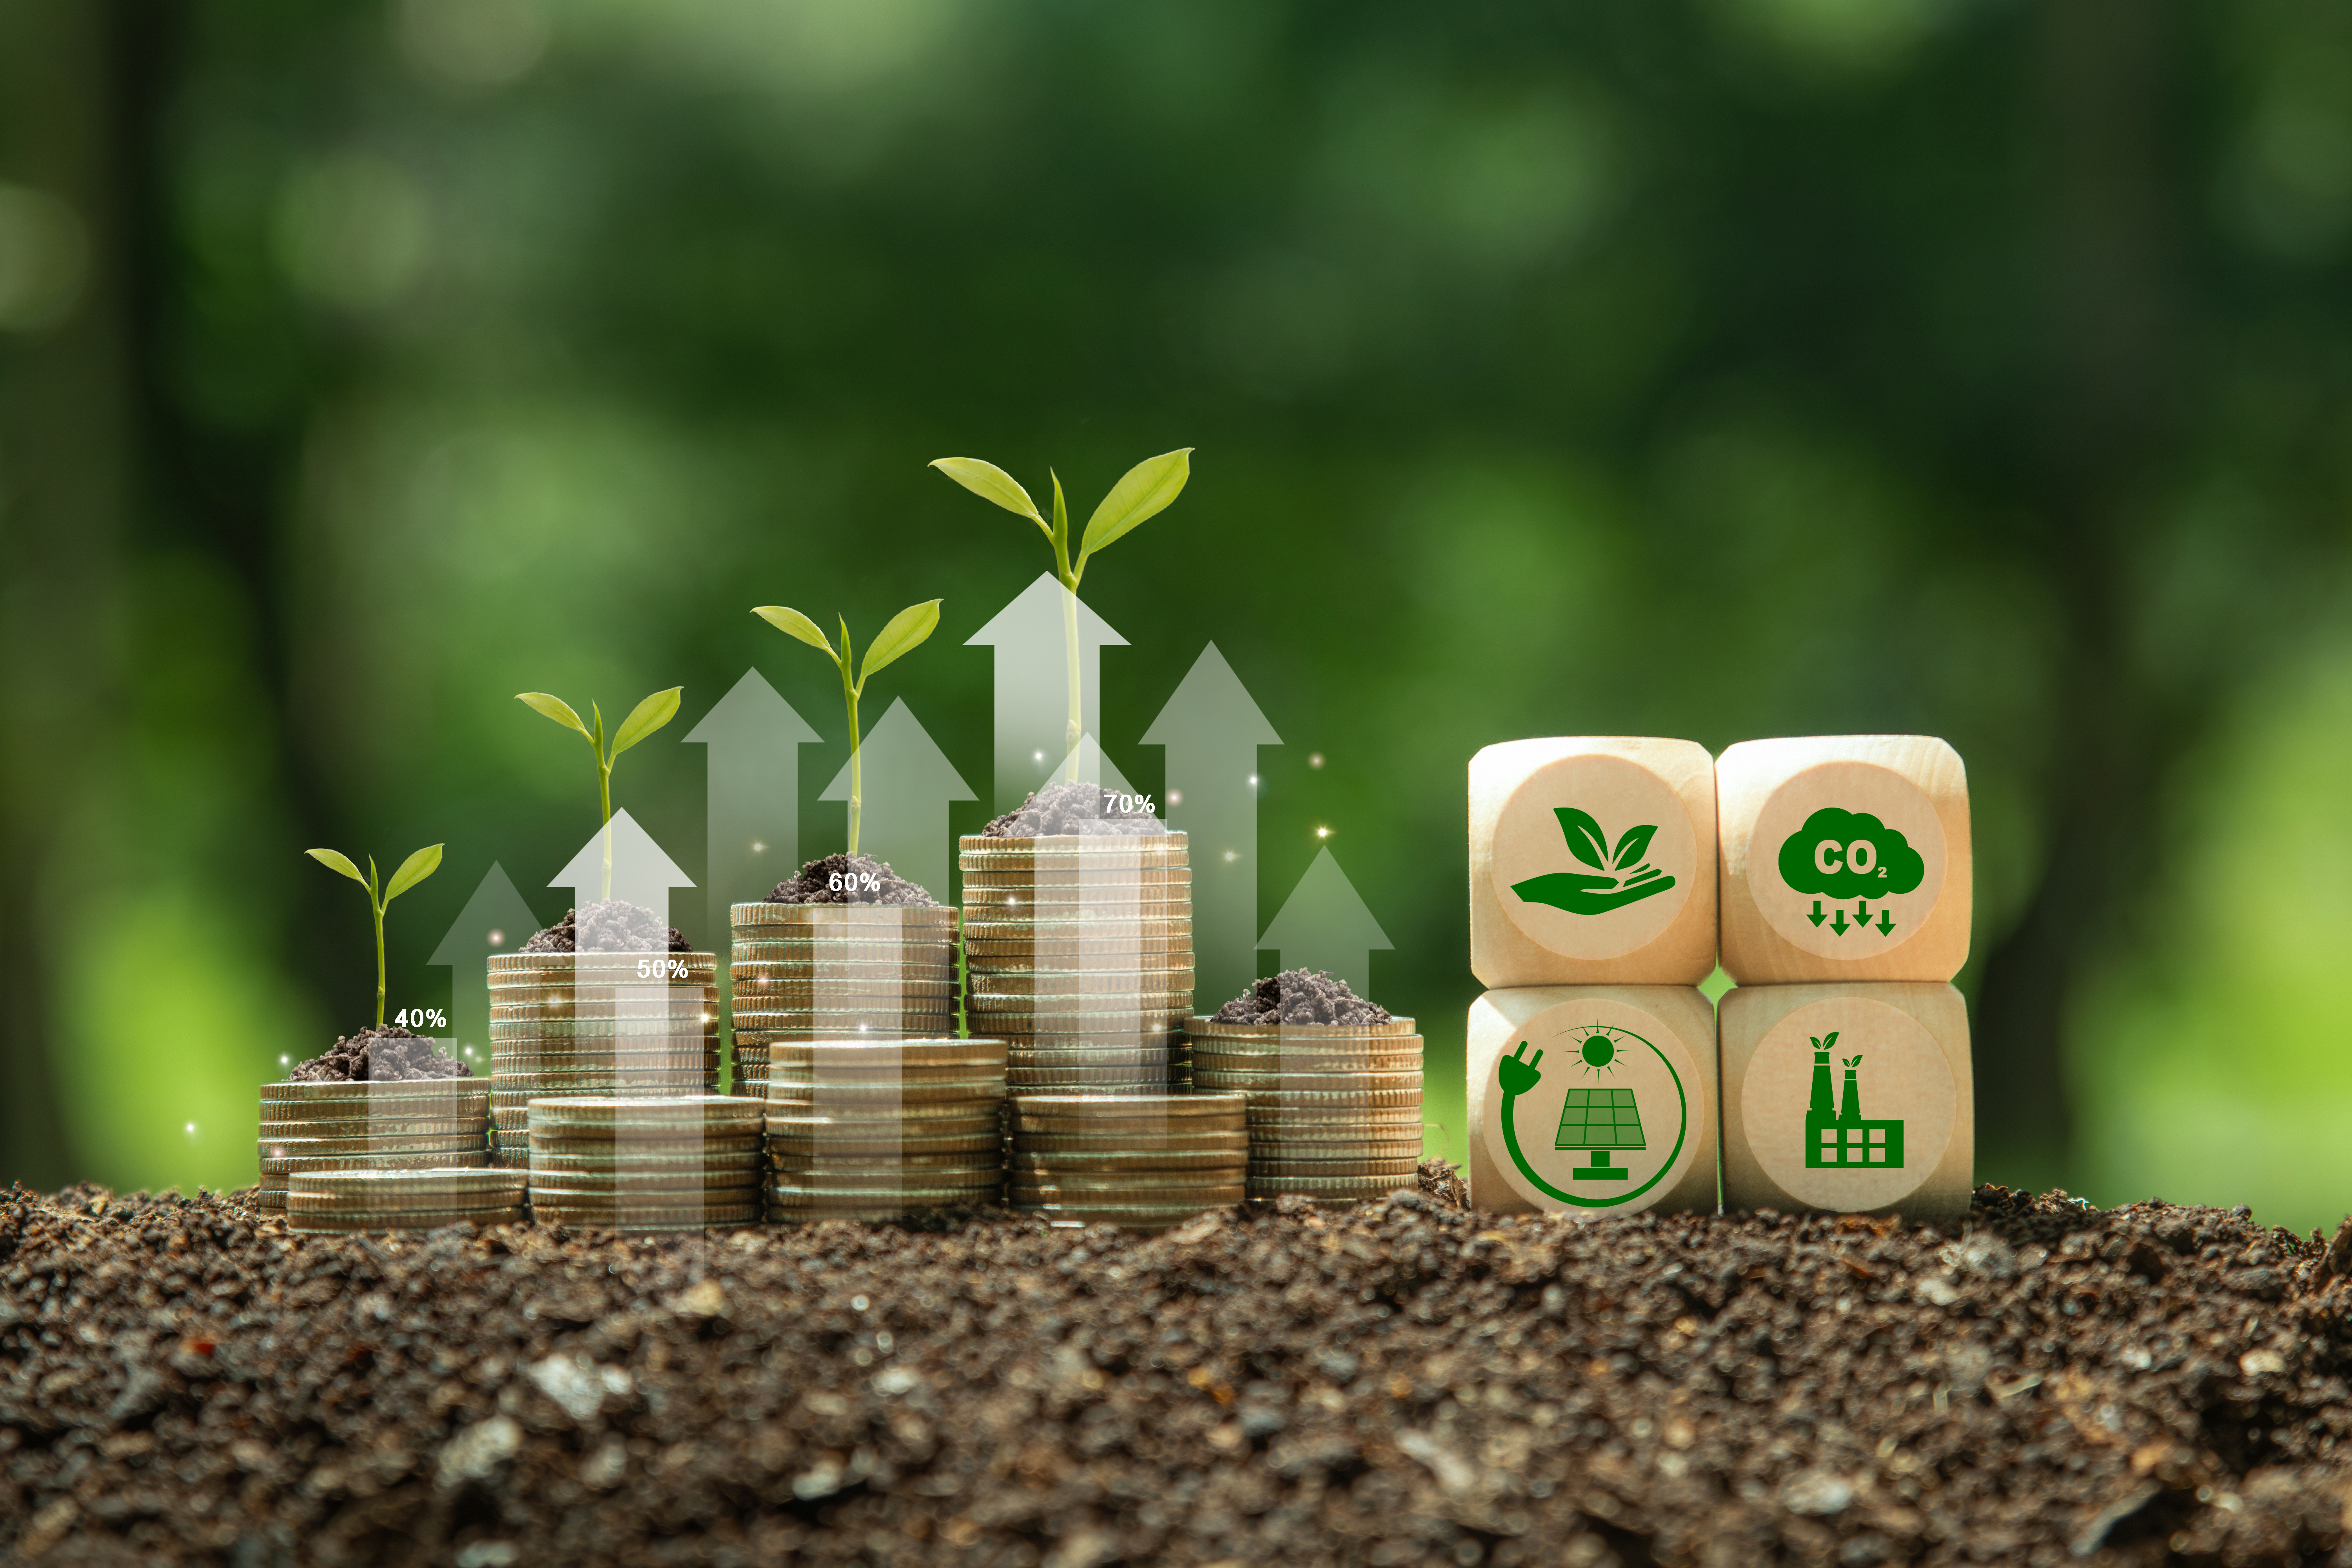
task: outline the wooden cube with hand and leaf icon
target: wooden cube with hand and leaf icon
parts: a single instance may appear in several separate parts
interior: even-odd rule
[[[1470,763],[1469,813],[1473,971],[1489,987],[1559,984],[1696,984],[1714,969],[1717,910],[1714,763],[1706,749],[1692,742],[1653,738],[1583,737],[1517,741],[1487,747]]]

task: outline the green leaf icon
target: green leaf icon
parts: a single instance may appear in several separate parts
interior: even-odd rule
[[[1612,868],[1621,870],[1639,863],[1656,830],[1655,824],[1632,826],[1619,840],[1612,858]]]
[[[1609,868],[1609,854],[1606,837],[1598,822],[1590,815],[1576,806],[1555,807],[1555,815],[1561,825],[1568,847],[1577,858],[1598,871]]]

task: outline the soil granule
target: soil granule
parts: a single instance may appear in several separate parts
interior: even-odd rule
[[[561,921],[534,934],[521,948],[522,952],[690,952],[690,943],[678,929],[666,926],[654,911],[621,900],[605,900],[577,909],[569,909]]]
[[[1243,994],[1225,1003],[1213,1014],[1212,1021],[1234,1025],[1332,1025],[1360,1026],[1390,1024],[1393,1017],[1384,1007],[1356,995],[1348,983],[1325,972],[1301,970],[1286,971],[1256,981]]]
[[[1985,1186],[1958,1234],[1853,1216],[1486,1217],[1412,1191],[1343,1211],[1217,1212],[1150,1240],[975,1210],[918,1229],[844,1223],[656,1240],[528,1226],[383,1239],[293,1238],[243,1194],[125,1198],[89,1186],[0,1196],[0,1547],[30,1563],[500,1563],[1453,1564],[2282,1563],[2343,1560],[2352,1226],[2325,1248],[2231,1211],[2142,1204],[2110,1211]]]
[[[923,887],[899,877],[888,864],[865,855],[835,854],[807,862],[797,877],[780,882],[765,901],[790,904],[866,904],[911,907],[937,907],[937,900]],[[871,877],[879,886],[871,889],[862,884]],[[831,885],[837,877],[845,886]]]
[[[1052,784],[1027,796],[1022,807],[989,821],[982,832],[991,837],[1024,837],[1058,836],[1143,836],[1166,834],[1168,826],[1155,815],[1137,810],[1122,812],[1114,808],[1119,795],[1087,782],[1072,780]]]
[[[330,1049],[292,1068],[288,1076],[289,1082],[391,1082],[472,1077],[470,1066],[440,1051],[432,1040],[400,1026],[376,1026],[338,1039]]]

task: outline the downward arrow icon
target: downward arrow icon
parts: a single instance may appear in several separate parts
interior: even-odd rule
[[[1856,926],[1867,926],[1870,922],[1866,900],[1858,900],[1856,915]]]
[[[1878,929],[1885,935],[1891,935],[1895,924],[1892,920],[1891,911],[1882,909]]]
[[[1826,918],[1820,899],[1813,900],[1809,920],[1816,927],[1822,925]]]
[[[1835,912],[1831,923],[1837,934],[1843,936],[1850,928],[1842,906]]]

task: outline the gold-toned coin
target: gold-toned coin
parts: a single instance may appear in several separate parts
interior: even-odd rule
[[[1423,1073],[1424,1062],[1417,1053],[1379,1057],[1335,1058],[1243,1057],[1207,1049],[1198,1042],[1191,1043],[1191,1058],[1202,1072],[1312,1076],[1366,1073]]]
[[[397,1107],[407,1114],[462,1113],[460,1108],[478,1099],[486,1089],[486,1081],[473,1077],[449,1079],[305,1083],[284,1082],[260,1085],[259,1097],[265,1114],[315,1115],[366,1114],[358,1106]]]
[[[748,1131],[757,1131],[761,1113],[759,1103],[738,1097],[706,1094],[688,1097],[663,1098],[623,1097],[550,1099],[531,1103],[535,1126],[584,1128],[593,1126],[667,1127],[688,1125]]]
[[[1118,1176],[1101,1184],[1067,1180],[1048,1183],[1026,1181],[1016,1174],[1006,1188],[1008,1199],[1016,1206],[1103,1204],[1138,1206],[1188,1205],[1197,1209],[1238,1205],[1252,1194],[1249,1186],[1239,1178],[1219,1182],[1180,1183]]]
[[[1228,1131],[1189,1131],[1172,1125],[1159,1134],[1116,1132],[1092,1133],[1022,1133],[1014,1140],[1014,1156],[1050,1160],[1065,1154],[1083,1156],[1097,1152],[1143,1157],[1164,1153],[1172,1157],[1198,1153],[1236,1153],[1246,1156],[1252,1147],[1246,1131],[1237,1128]]]
[[[339,1156],[397,1153],[428,1154],[462,1152],[482,1147],[485,1132],[478,1127],[467,1132],[425,1137],[373,1137],[367,1135],[290,1138],[272,1136],[257,1141],[267,1157]]]
[[[522,1212],[520,1205],[478,1210],[451,1211],[417,1211],[398,1215],[341,1215],[311,1214],[298,1217],[289,1213],[287,1217],[288,1229],[294,1234],[319,1236],[362,1236],[437,1229],[461,1223],[479,1227],[522,1223]]]
[[[998,892],[1097,888],[1172,892],[1192,888],[1193,879],[1189,865],[1178,861],[1128,867],[1095,867],[1080,864],[1032,865],[1024,868],[1001,868],[991,863],[977,864],[962,873],[962,890],[968,903],[975,895]]]
[[[534,1201],[533,1211],[540,1223],[584,1229],[610,1229],[639,1233],[667,1233],[757,1224],[761,1216],[761,1205],[758,1202],[615,1209],[543,1206]]]
[[[1013,1205],[1016,1211],[1043,1219],[1085,1225],[1110,1223],[1124,1230],[1148,1232],[1170,1229],[1214,1208],[1234,1206],[1223,1204],[1198,1204],[1188,1201],[1165,1205],[1081,1204]]]
[[[478,1166],[427,1169],[303,1173],[288,1178],[289,1189],[369,1201],[404,1194],[519,1194],[524,1184],[520,1173]]]
[[[799,1063],[856,1063],[898,1064],[909,1070],[1003,1063],[1006,1048],[1003,1041],[985,1036],[964,1039],[947,1037],[887,1041],[845,1040],[783,1043],[768,1047],[774,1060]]]
[[[1357,1041],[1397,1041],[1418,1038],[1413,1018],[1393,1016],[1389,1023],[1377,1025],[1224,1024],[1206,1015],[1186,1020],[1186,1030],[1197,1039],[1223,1038],[1243,1042],[1295,1042],[1302,1047],[1339,1046]]]
[[[359,1136],[415,1138],[478,1135],[485,1125],[486,1109],[467,1116],[423,1120],[397,1117],[388,1113],[381,1117],[263,1121],[258,1128],[261,1141],[289,1138],[342,1138]]]
[[[1131,1100],[1088,1094],[1048,1095],[1023,1095],[1015,1100],[1015,1110],[1025,1119],[1084,1117],[1098,1114],[1125,1117],[1135,1114],[1140,1109],[1156,1109],[1171,1116],[1208,1118],[1238,1113],[1245,1103],[1238,1095],[1172,1095],[1158,1097],[1158,1104],[1140,1108]]]
[[[772,1135],[767,1142],[772,1160],[829,1157],[850,1159],[898,1157],[910,1158],[945,1157],[965,1159],[998,1159],[1003,1146],[1002,1137],[994,1129],[950,1136],[899,1138],[877,1132],[869,1136],[837,1128],[822,1139],[803,1134]]]
[[[1001,965],[1068,967],[1082,963],[1141,967],[1153,963],[1171,969],[1192,968],[1195,957],[1191,936],[1087,935],[1031,931],[1025,933],[968,939],[965,951],[970,968],[976,973],[992,971]]]
[[[950,905],[899,905],[875,903],[791,903],[759,901],[730,905],[730,923],[738,927],[831,929],[954,929],[960,912]]]
[[[677,974],[681,965],[689,979],[696,973],[715,974],[718,956],[710,952],[611,952],[602,951],[583,952],[512,952],[488,955],[488,973],[492,982],[527,976],[544,976],[566,973],[625,974],[633,979]]]
[[[764,1189],[765,1203],[771,1211],[820,1212],[836,1205],[868,1206],[895,1201],[914,1206],[961,1206],[992,1200],[1001,1191],[1001,1184],[988,1182],[864,1185],[776,1183]]]
[[[1250,1197],[1271,1197],[1292,1193],[1314,1197],[1321,1201],[1355,1202],[1384,1198],[1401,1187],[1412,1187],[1414,1179],[1380,1176],[1339,1178],[1316,1177],[1263,1177],[1253,1173],[1248,1183]]]
[[[1062,1171],[1106,1173],[1160,1171],[1231,1171],[1237,1181],[1248,1163],[1246,1148],[1187,1151],[1150,1150],[1042,1151],[1020,1146],[1008,1156],[1009,1168],[1045,1176]]]
[[[1418,1175],[1418,1160],[1410,1157],[1387,1160],[1340,1159],[1303,1161],[1285,1159],[1252,1160],[1248,1175],[1252,1183],[1286,1181],[1303,1178],[1377,1181],[1411,1186]]]

